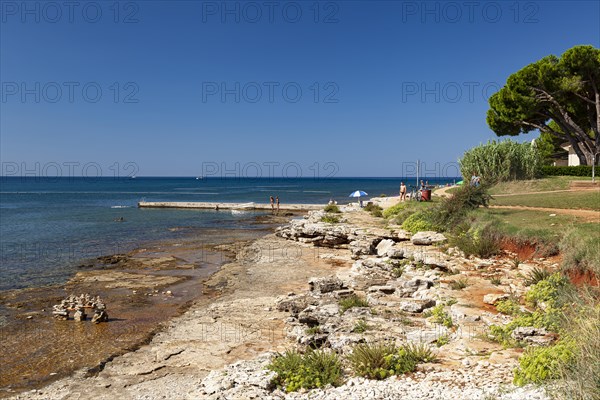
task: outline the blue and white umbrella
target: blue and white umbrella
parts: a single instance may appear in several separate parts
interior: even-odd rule
[[[366,196],[369,194],[365,192],[360,190],[357,190],[349,195],[349,197],[357,197]]]

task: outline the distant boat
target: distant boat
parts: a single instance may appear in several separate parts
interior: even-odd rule
[[[130,176],[130,179],[136,179],[136,177],[137,176],[134,175]]]
[[[199,176],[195,178],[197,179],[195,180],[200,180],[205,178],[203,176]]]

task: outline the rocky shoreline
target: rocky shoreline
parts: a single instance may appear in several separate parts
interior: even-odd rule
[[[555,268],[555,260],[535,259],[514,267],[509,254],[489,260],[465,258],[457,249],[438,247],[446,238],[432,231],[412,235],[394,226],[383,227],[381,221],[360,210],[347,208],[338,224],[322,223],[323,211],[312,211],[304,219],[294,219],[270,235],[257,240],[237,253],[236,260],[224,266],[204,284],[218,294],[214,298],[197,301],[182,315],[173,319],[165,330],[156,335],[149,344],[113,360],[95,376],[86,377],[81,372],[39,390],[16,395],[13,399],[107,399],[112,398],[145,399],[167,398],[180,399],[313,399],[382,399],[404,397],[414,399],[549,399],[542,388],[513,386],[511,376],[521,350],[507,349],[486,339],[488,326],[510,322],[510,317],[497,313],[493,304],[504,296],[522,294],[526,290],[519,276],[535,266]],[[291,348],[329,348],[345,357],[355,344],[364,342],[423,343],[431,346],[437,357],[437,362],[419,364],[417,372],[380,381],[355,377],[347,370],[345,382],[340,386],[288,394],[272,386],[273,373],[266,368],[276,353]],[[365,298],[369,306],[341,309],[340,300],[355,295]],[[541,345],[553,338],[545,332],[520,332]],[[432,310],[441,310],[451,322],[442,324],[432,316]],[[466,286],[457,289],[455,283],[462,280]],[[501,284],[489,282],[495,276]]]

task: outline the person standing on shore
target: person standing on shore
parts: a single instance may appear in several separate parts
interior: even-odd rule
[[[279,212],[280,206],[280,201],[278,196],[276,196],[276,206],[277,212]]]
[[[272,196],[270,196],[270,203],[272,210],[273,213],[274,211],[274,197]]]
[[[400,193],[399,191],[400,197],[400,201],[404,202],[406,199],[406,193],[407,189],[405,184],[403,183],[405,182],[401,182],[400,187]]]

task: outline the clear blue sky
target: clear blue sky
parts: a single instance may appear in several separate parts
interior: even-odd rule
[[[337,164],[336,176],[402,176],[402,164],[421,158],[428,167],[456,161],[465,149],[495,137],[486,125],[487,97],[503,84],[511,73],[548,54],[558,55],[576,44],[600,45],[600,3],[596,1],[469,2],[369,1],[228,2],[196,1],[136,1],[116,3],[112,1],[81,2],[70,9],[64,2],[2,1],[0,79],[2,83],[0,156],[3,162],[34,169],[36,161],[43,168],[56,162],[67,173],[64,163],[96,163],[105,175],[111,175],[110,165],[135,162],[138,176],[198,176],[208,163],[249,170],[258,163],[264,177],[270,169],[263,163],[280,162],[271,170],[280,177],[283,164],[291,163],[302,168],[302,176],[311,176],[316,161],[323,176],[332,172],[322,166],[329,161]],[[103,96],[95,100],[98,88]]]

